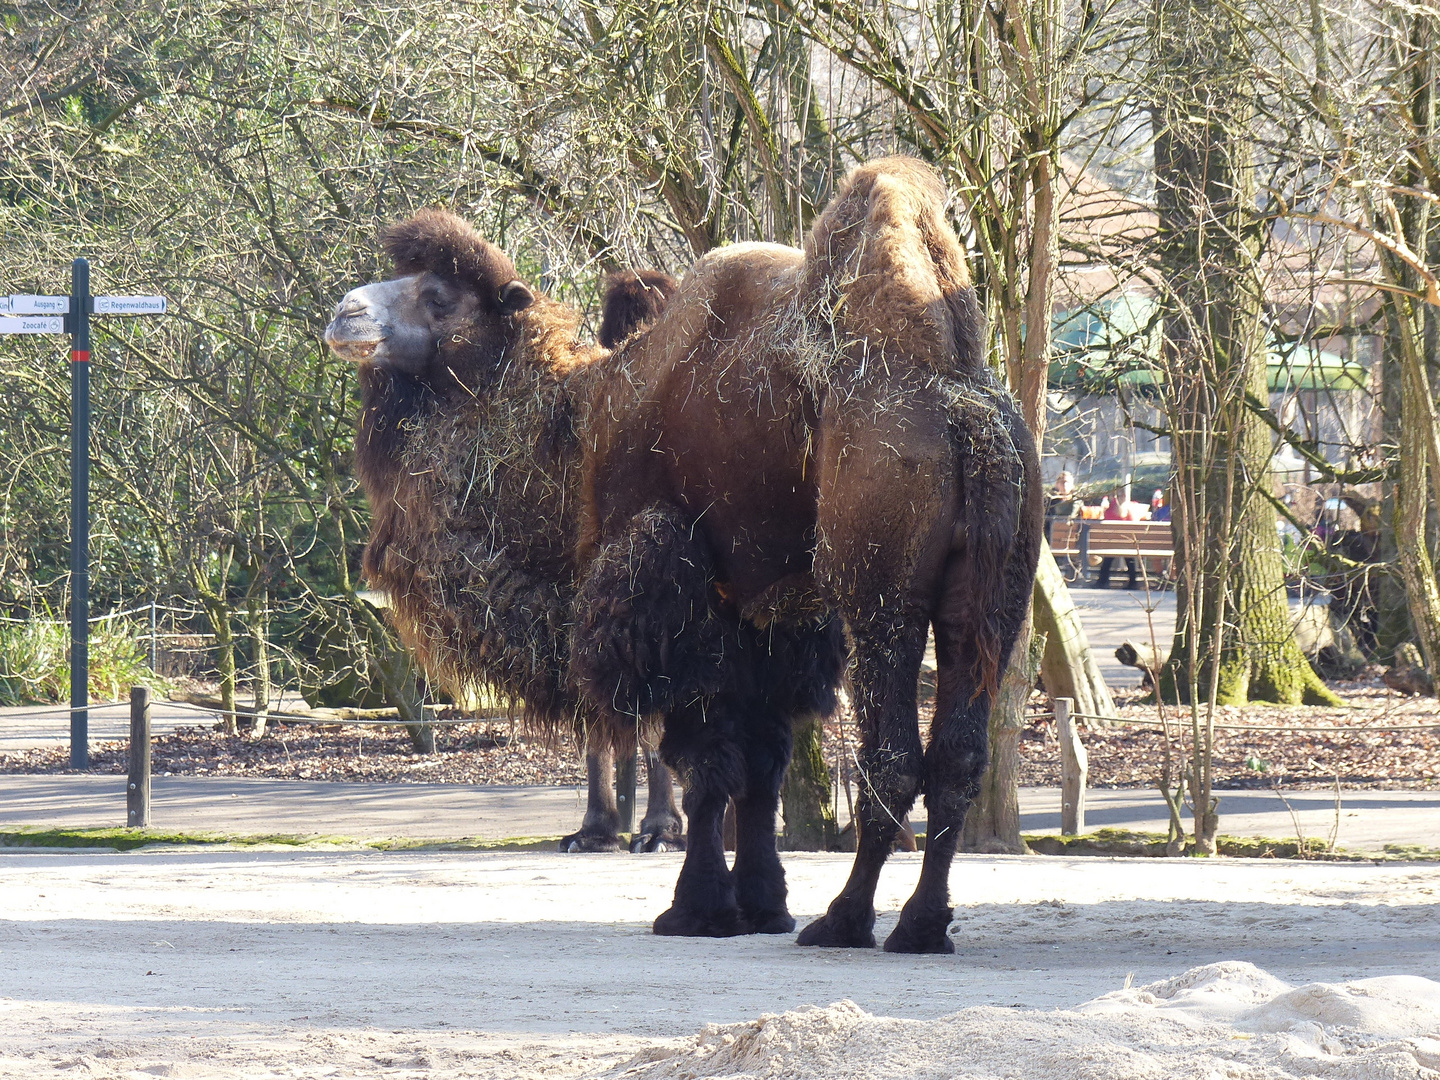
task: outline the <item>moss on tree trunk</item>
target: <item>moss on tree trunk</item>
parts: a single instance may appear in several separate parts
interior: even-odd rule
[[[822,735],[824,717],[811,712],[794,723],[794,748],[781,793],[784,826],[783,843],[786,850],[803,851],[826,851],[835,849],[838,829],[832,801],[830,775],[823,756]]]
[[[1342,702],[1315,673],[1296,639],[1290,615],[1275,510],[1267,495],[1271,494],[1269,463],[1273,452],[1267,427],[1249,409],[1234,409],[1232,432],[1214,431],[1211,453],[1222,461],[1232,455],[1238,459],[1232,483],[1224,481],[1222,468],[1212,467],[1201,491],[1180,502],[1207,510],[1187,546],[1200,552],[1196,576],[1181,570],[1177,591],[1177,625],[1170,658],[1161,680],[1162,692],[1169,701],[1188,701],[1189,622],[1185,617],[1191,589],[1198,589],[1197,682],[1202,701],[1209,698],[1215,641],[1221,648],[1215,697],[1217,705],[1241,705],[1254,701],[1282,704],[1338,705]],[[1264,353],[1259,351],[1251,375],[1251,394],[1265,386]],[[1176,533],[1187,527],[1181,510]]]

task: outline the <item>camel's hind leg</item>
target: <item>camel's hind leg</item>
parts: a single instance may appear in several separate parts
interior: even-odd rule
[[[988,760],[988,725],[991,703],[990,695],[978,687],[974,674],[973,635],[953,623],[937,620],[935,626],[938,673],[936,708],[925,758],[925,797],[927,812],[927,838],[921,877],[915,891],[902,910],[900,921],[884,943],[887,952],[954,953],[954,946],[947,934],[954,913],[949,901],[948,880],[952,860],[957,849],[966,812],[977,795]]]
[[[916,616],[913,620],[881,627],[850,625],[854,652],[852,673],[855,713],[861,736],[859,794],[855,810],[858,838],[857,854],[845,886],[822,918],[805,927],[797,939],[799,944],[838,947],[873,947],[875,914],[873,900],[880,873],[905,815],[909,812],[921,785],[922,753],[916,710],[916,686],[927,634],[923,617]]]
[[[837,406],[822,434],[819,459],[821,482],[815,576],[822,593],[845,622],[853,653],[851,676],[855,713],[861,736],[860,793],[855,817],[860,840],[849,880],[824,917],[806,928],[797,939],[801,945],[873,947],[873,898],[879,875],[895,836],[922,785],[923,755],[918,726],[916,690],[931,608],[951,542],[956,490],[944,414],[917,394],[897,397],[886,411]]]

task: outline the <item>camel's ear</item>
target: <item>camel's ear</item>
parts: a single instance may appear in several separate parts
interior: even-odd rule
[[[500,288],[498,296],[501,314],[510,315],[529,307],[534,301],[535,297],[531,290],[518,278],[509,282]]]

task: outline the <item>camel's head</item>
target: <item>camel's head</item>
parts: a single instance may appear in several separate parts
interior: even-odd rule
[[[442,392],[460,386],[474,390],[498,365],[516,331],[512,317],[533,303],[535,294],[517,278],[513,263],[497,248],[480,238],[469,224],[445,210],[425,210],[388,230],[382,240],[398,276],[349,291],[338,305],[324,336],[327,344],[339,358],[402,375]]]

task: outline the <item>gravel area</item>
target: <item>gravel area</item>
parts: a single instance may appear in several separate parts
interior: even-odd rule
[[[1344,708],[1255,705],[1218,709],[1216,725],[1253,725],[1252,730],[1217,730],[1213,769],[1216,789],[1269,789],[1275,781],[1287,789],[1329,788],[1338,781],[1345,789],[1426,790],[1440,788],[1440,702],[1433,698],[1406,697],[1382,685],[1378,669],[1359,680],[1329,684],[1347,702]],[[1119,726],[1080,728],[1087,752],[1089,785],[1102,788],[1151,787],[1163,768],[1166,737],[1158,728]],[[1021,733],[1021,785],[1055,786],[1059,784],[1059,750],[1053,719],[1035,720]],[[1117,692],[1117,715],[1124,720],[1156,721],[1157,707],[1148,695],[1137,689]],[[1189,748],[1189,711],[1170,706],[1164,712],[1170,722],[1173,754]],[[1436,730],[1377,731],[1373,729],[1435,724]],[[1311,732],[1286,730],[1293,727],[1340,728],[1344,731]],[[1050,706],[1039,694],[1031,705],[1038,712]],[[1265,764],[1263,773],[1248,762]]]
[[[515,723],[489,721],[437,727],[437,752],[432,757],[415,754],[404,728],[327,724],[273,725],[262,739],[230,735],[203,725],[156,737],[152,751],[155,774],[206,776],[246,776],[353,782],[393,782],[519,785],[574,785],[586,782],[582,751],[571,732],[558,732],[539,737]],[[1277,778],[1286,789],[1327,788],[1338,780],[1346,789],[1440,789],[1440,730],[1379,732],[1374,727],[1440,723],[1440,702],[1432,698],[1406,698],[1382,685],[1376,672],[1358,681],[1331,684],[1347,703],[1345,708],[1253,706],[1220,709],[1217,723],[1257,725],[1278,729],[1297,726],[1345,728],[1344,732],[1217,731],[1215,786],[1222,789],[1269,788]],[[1162,768],[1166,737],[1154,728],[1119,726],[1080,729],[1088,752],[1091,787],[1152,787]],[[1058,745],[1046,698],[1037,692],[1030,705],[1038,716],[1021,732],[1021,785],[1059,785]],[[58,746],[0,755],[0,773],[68,773],[67,749]],[[855,728],[843,714],[826,725],[825,758],[844,773],[854,775]],[[92,773],[115,774],[127,771],[125,742],[98,742],[91,747]],[[1124,720],[1155,721],[1157,708],[1137,688],[1117,692],[1118,715]],[[1182,752],[1180,710],[1171,707],[1173,753]],[[1266,772],[1259,772],[1246,761],[1266,763]],[[929,708],[922,709],[922,723],[929,723]]]

